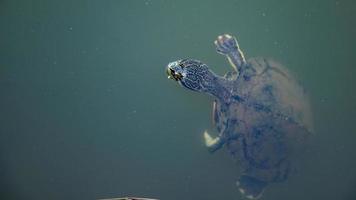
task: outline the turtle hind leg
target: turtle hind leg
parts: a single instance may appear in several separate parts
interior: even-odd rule
[[[242,175],[236,183],[239,190],[243,195],[250,199],[257,199],[261,197],[264,191],[266,186],[267,186],[267,182],[259,180],[250,176],[244,175]]]
[[[204,133],[204,138],[205,144],[208,149],[208,151],[212,153],[216,151],[221,148],[224,144],[223,138],[222,140],[221,137],[217,137],[213,138],[206,130]]]
[[[223,34],[225,35],[218,36],[217,40],[215,40],[216,51],[221,54],[226,56],[228,59],[231,65],[234,69],[237,72],[241,72],[242,68],[246,63],[243,53],[240,49],[237,41],[236,38],[227,34]]]

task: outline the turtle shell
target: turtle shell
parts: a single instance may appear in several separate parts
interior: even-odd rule
[[[228,152],[242,163],[243,173],[261,180],[269,182],[277,182],[285,180],[292,168],[293,154],[299,150],[313,130],[311,113],[308,98],[304,90],[287,69],[275,61],[262,58],[252,58],[248,60],[246,67],[234,82],[231,99],[225,104],[221,102],[217,103],[214,118],[218,129],[226,140],[226,145]]]

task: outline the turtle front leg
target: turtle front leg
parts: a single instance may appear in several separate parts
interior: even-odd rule
[[[244,57],[243,53],[240,49],[237,41],[236,38],[230,35],[226,34],[218,36],[217,40],[215,40],[216,50],[219,53],[226,56],[234,70],[238,72],[241,72],[242,66],[246,64],[246,61]]]
[[[214,138],[206,131],[205,130],[204,135],[205,144],[209,151],[210,152],[212,153],[218,150],[223,146],[225,142],[224,141],[221,137],[218,136]]]

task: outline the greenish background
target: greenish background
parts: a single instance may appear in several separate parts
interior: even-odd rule
[[[0,199],[92,199],[133,195],[171,200],[188,199],[214,200],[219,199],[243,199],[234,185],[239,173],[238,168],[224,151],[210,155],[203,146],[202,133],[205,129],[213,130],[211,123],[211,98],[184,90],[166,78],[164,68],[168,62],[182,58],[194,58],[204,61],[218,74],[223,74],[230,69],[224,57],[216,53],[212,42],[219,34],[229,33],[237,36],[246,57],[265,56],[278,60],[292,70],[308,91],[311,97],[316,132],[310,153],[306,155],[302,169],[285,183],[272,185],[265,193],[263,199],[324,199],[356,199],[356,77],[355,63],[356,47],[356,3],[352,0],[298,0],[184,1],[54,1],[0,0]]]

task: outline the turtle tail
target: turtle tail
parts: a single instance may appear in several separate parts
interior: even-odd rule
[[[267,185],[267,182],[259,180],[253,177],[245,175],[241,175],[243,176],[240,176],[236,184],[239,189],[240,192],[246,197],[250,199],[257,199],[261,197],[264,190]]]

